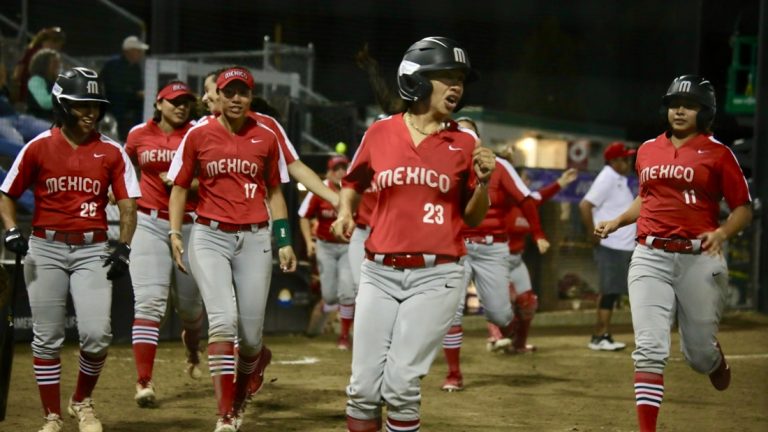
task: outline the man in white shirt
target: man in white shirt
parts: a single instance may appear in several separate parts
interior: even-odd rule
[[[636,225],[632,224],[620,229],[607,238],[600,239],[595,249],[594,254],[598,267],[600,279],[600,293],[595,331],[587,347],[599,351],[617,351],[625,348],[627,344],[614,341],[609,330],[613,308],[622,295],[627,293],[627,276],[632,253],[635,247]],[[625,211],[635,198],[628,186],[627,176],[633,168],[632,157],[637,150],[629,149],[621,142],[613,142],[603,151],[606,164],[579,205],[582,220],[590,238],[595,238],[591,234],[594,230],[594,221],[611,220]]]

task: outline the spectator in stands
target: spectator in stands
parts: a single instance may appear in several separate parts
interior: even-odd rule
[[[124,140],[132,127],[142,122],[143,114],[144,84],[143,80],[142,63],[149,46],[136,36],[129,36],[124,39],[122,46],[122,53],[112,58],[105,63],[100,73],[105,86],[107,99],[111,102],[109,110],[116,118],[118,125],[119,139]]]
[[[18,114],[14,108],[11,102],[4,59],[2,55],[2,38],[0,38],[0,155],[15,157],[27,141],[30,140],[43,131],[49,128],[50,123],[35,118],[31,116]]]
[[[56,50],[45,48],[38,51],[32,58],[29,68],[30,77],[27,86],[27,101],[28,113],[38,118],[53,121],[53,113],[52,89],[61,67],[60,55]]]
[[[42,49],[52,49],[60,52],[65,42],[66,38],[60,27],[49,27],[41,30],[31,39],[22,57],[19,61],[14,69],[12,80],[15,87],[18,93],[12,101],[21,102],[27,102],[27,84],[31,76],[30,69],[31,61],[35,54]]]

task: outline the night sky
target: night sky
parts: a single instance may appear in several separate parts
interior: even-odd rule
[[[114,1],[147,21],[150,53],[261,49],[263,35],[274,36],[276,26],[281,25],[283,42],[298,45],[314,44],[316,51],[315,90],[334,100],[366,104],[375,103],[365,74],[355,66],[353,56],[366,42],[381,64],[382,70],[393,85],[397,65],[406,48],[421,37],[438,35],[452,37],[466,46],[473,66],[479,70],[483,79],[466,90],[469,103],[494,109],[558,119],[581,121],[623,128],[629,140],[642,141],[659,133],[658,107],[660,99],[673,77],[685,73],[702,73],[715,83],[721,101],[724,95],[727,68],[730,63],[729,39],[735,30],[757,35],[758,0],[705,1],[695,0],[618,2],[597,0],[516,2],[508,1],[457,1],[422,0],[418,2],[361,0],[353,1],[239,1],[163,0],[165,4],[178,5],[178,32],[162,30],[169,25],[168,17],[153,23],[151,0]],[[137,26],[116,18],[104,19],[106,11],[93,0],[30,0],[30,29],[60,24],[68,35],[65,51],[72,55],[106,55],[117,51],[124,36],[137,33]],[[724,115],[719,124],[721,138],[731,139],[750,132]],[[19,6],[3,0],[3,15],[14,17]],[[3,27],[4,36],[13,35]]]

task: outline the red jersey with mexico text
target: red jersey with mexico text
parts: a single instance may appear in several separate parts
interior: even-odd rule
[[[72,147],[62,134],[60,128],[56,127],[37,136],[22,149],[11,168],[0,189],[10,197],[16,199],[29,187],[33,187],[35,203],[32,227],[61,231],[82,232],[107,229],[105,208],[108,202],[108,192],[110,185],[117,200],[141,197],[133,166],[121,145],[102,135],[93,132],[80,146]]]
[[[637,154],[636,167],[640,185],[639,195],[642,200],[640,216],[637,222],[637,236],[642,237],[650,235],[663,238],[679,237],[693,239],[705,232],[713,231],[719,227],[719,204],[724,198],[731,210],[751,202],[746,180],[732,151],[709,135],[700,134],[692,138],[677,150],[665,133],[656,138],[641,145]]]
[[[210,117],[203,120],[187,132],[171,164],[168,176],[175,184],[188,189],[195,175],[199,178],[197,214],[216,221],[237,224],[249,224],[265,222],[270,218],[265,203],[267,188],[280,185],[280,178],[278,165],[279,153],[276,133],[249,113],[245,123],[238,133],[232,134],[215,118]]]
[[[317,231],[317,238],[327,242],[338,243],[340,242],[331,231],[331,224],[337,219],[337,212],[334,206],[311,192],[309,192],[305,197],[299,209],[298,213],[300,217],[311,219],[316,218],[318,222]],[[333,192],[339,192],[339,187],[325,179],[324,184],[329,187]]]
[[[173,158],[185,134],[192,126],[191,122],[166,134],[153,119],[132,128],[127,137],[125,149],[131,160],[138,164],[141,173],[139,184],[143,195],[137,202],[138,206],[148,209],[167,210],[170,193],[170,188],[160,179],[160,174],[168,172]],[[189,194],[185,208],[186,212],[194,211],[197,199],[196,194]]]
[[[459,233],[463,223],[462,218],[465,206],[472,194],[475,181],[472,157],[477,138],[472,134],[458,129],[457,124],[451,121],[446,128],[424,138],[416,148],[401,113],[376,122],[367,131],[344,179],[344,185],[362,193],[373,183],[380,194],[373,215],[373,229],[365,244],[367,250],[374,253],[426,253],[456,256],[464,255],[466,250]]]
[[[485,217],[480,224],[475,227],[463,226],[461,232],[464,237],[496,235],[506,235],[507,231],[506,217],[512,207],[521,205],[531,192],[516,172],[513,166],[506,160],[497,157],[494,170],[488,184],[488,192],[491,204]],[[535,226],[540,227],[535,209],[532,213],[535,218]]]

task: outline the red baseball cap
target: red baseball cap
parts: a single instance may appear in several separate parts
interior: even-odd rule
[[[217,89],[222,89],[231,82],[235,80],[239,80],[245,83],[248,88],[251,89],[254,87],[254,81],[253,77],[249,71],[244,68],[236,67],[234,68],[230,68],[219,74],[216,80]]]
[[[623,158],[631,156],[636,153],[636,149],[630,149],[626,148],[625,144],[621,142],[614,142],[605,148],[604,153],[604,158],[606,162],[619,158]]]
[[[158,92],[156,99],[157,102],[163,99],[168,100],[172,100],[180,96],[187,95],[194,98],[194,94],[186,84],[182,82],[172,82],[167,85]]]
[[[327,168],[330,170],[334,168],[339,165],[343,165],[348,166],[349,162],[348,158],[342,155],[338,155],[331,157],[328,161]]]

